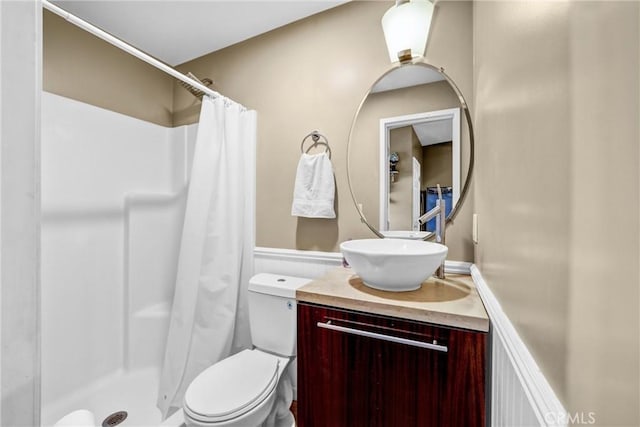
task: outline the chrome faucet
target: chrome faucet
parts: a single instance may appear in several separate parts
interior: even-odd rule
[[[436,217],[436,228],[435,233],[432,233],[428,238],[435,237],[436,242],[445,245],[446,223],[446,202],[442,197],[441,189],[439,184],[437,184],[437,190],[438,198],[436,201],[436,206],[418,218],[417,223],[421,225]],[[444,266],[445,261],[443,260],[441,264],[436,271],[436,276],[440,279],[445,279]]]

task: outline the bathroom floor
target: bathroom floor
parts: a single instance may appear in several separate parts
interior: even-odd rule
[[[297,425],[297,401],[295,400],[293,400],[291,405],[290,410],[292,413],[293,414],[296,425]]]
[[[160,425],[160,427],[186,427],[183,421],[183,417],[182,409],[171,416]],[[291,405],[290,410],[292,412],[295,421],[293,427],[297,426],[297,401],[294,400]]]

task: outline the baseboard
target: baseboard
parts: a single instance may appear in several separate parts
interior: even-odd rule
[[[471,265],[470,270],[473,280],[482,299],[491,321],[492,329],[492,390],[491,403],[492,425],[513,427],[526,426],[558,426],[567,425],[567,413],[527,348],[482,276],[477,266]]]
[[[470,275],[470,269],[473,264],[468,262],[445,260],[445,272],[455,274],[463,274]]]

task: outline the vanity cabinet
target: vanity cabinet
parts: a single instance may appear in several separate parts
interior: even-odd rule
[[[488,334],[426,323],[300,302],[298,306],[298,427],[401,427],[424,426],[437,427],[456,426],[465,427],[484,426],[486,421],[487,383],[489,379],[487,367]]]

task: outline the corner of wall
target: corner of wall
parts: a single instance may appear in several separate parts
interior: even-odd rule
[[[39,341],[40,261],[39,245],[40,239],[40,107],[42,54],[41,33],[41,2],[0,2],[0,217],[2,233],[0,244],[0,315],[0,340],[2,349],[0,363],[0,411],[2,425],[40,425],[39,401],[40,397]]]

